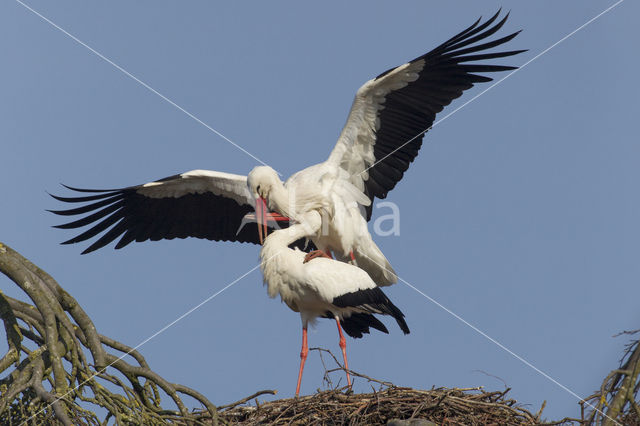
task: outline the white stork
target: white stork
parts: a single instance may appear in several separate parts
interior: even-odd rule
[[[341,260],[353,259],[379,285],[388,285],[398,281],[392,267],[372,239],[367,229],[374,198],[385,198],[401,178],[417,155],[425,132],[432,126],[437,113],[476,83],[492,81],[488,76],[478,74],[516,69],[510,66],[485,64],[477,62],[515,55],[525,50],[486,52],[513,39],[519,32],[488,41],[504,24],[508,15],[496,23],[499,12],[481,25],[480,20],[431,51],[407,63],[387,71],[364,84],[357,92],[346,123],[335,147],[326,161],[296,173],[283,184],[273,169],[263,166],[255,168],[248,177],[219,172],[196,170],[140,185],[111,190],[68,189],[92,195],[73,197],[54,197],[60,201],[73,203],[92,202],[88,205],[52,213],[70,216],[87,214],[80,219],[58,226],[64,228],[92,227],[62,244],[78,243],[105,232],[82,253],[91,252],[119,238],[115,248],[119,249],[134,241],[195,237],[216,240],[259,243],[262,237],[256,234],[255,222],[241,229],[244,217],[255,209],[257,195],[261,204],[280,214],[270,214],[265,226],[274,227],[275,221],[292,218],[298,221],[309,211],[323,212],[322,230],[308,227],[308,235],[319,250],[332,252]]]
[[[289,308],[300,313],[302,324],[302,347],[300,355],[300,366],[296,389],[296,397],[299,393],[303,371],[308,352],[307,337],[307,327],[319,317],[335,319],[340,338],[339,343],[343,356],[345,369],[348,369],[346,350],[346,341],[341,329],[354,338],[360,338],[372,328],[388,333],[387,327],[372,314],[391,315],[405,334],[409,334],[409,329],[404,319],[404,315],[386,296],[366,272],[356,266],[331,259],[322,258],[306,261],[306,253],[296,249],[290,249],[289,245],[307,236],[307,224],[320,227],[322,219],[318,211],[310,211],[303,216],[303,223],[293,225],[287,229],[277,230],[266,238],[260,254],[263,276],[267,286],[269,296],[273,298],[279,295]],[[350,376],[347,371],[347,383],[351,386]]]

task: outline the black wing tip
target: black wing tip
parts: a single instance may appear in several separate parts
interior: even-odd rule
[[[426,53],[408,62],[424,61],[424,65],[418,73],[419,77],[415,84],[416,92],[411,92],[410,85],[386,96],[387,108],[379,111],[378,116],[382,124],[376,133],[376,142],[374,146],[375,162],[365,183],[366,195],[372,198],[385,198],[388,192],[394,188],[417,155],[425,133],[433,127],[436,115],[453,100],[461,96],[463,92],[478,83],[488,83],[494,79],[484,74],[516,70],[522,66],[502,65],[492,65],[489,60],[514,56],[528,51],[528,49],[506,50],[504,45],[521,33],[521,29],[503,36],[499,33],[512,12],[501,7],[485,21],[481,15],[473,24]],[[430,99],[419,90],[426,90],[437,84],[444,84],[450,93]],[[411,110],[411,120],[398,120],[396,115],[403,113],[404,107]],[[419,143],[414,147],[407,143],[408,133]],[[371,219],[372,210],[370,206],[366,211],[367,222]],[[391,72],[398,67],[386,71],[376,77],[377,80]],[[385,115],[392,110],[395,115],[389,114],[385,125]],[[397,105],[390,106],[390,99],[397,101]],[[385,179],[377,179],[376,170]],[[421,78],[423,70],[428,77]],[[382,141],[380,149],[377,144]]]
[[[64,183],[60,183],[60,185],[69,190],[77,192],[96,192],[94,191],[82,188],[73,187],[65,184]]]
[[[476,28],[477,26],[481,21],[482,20],[482,16],[480,16],[469,28],[468,26],[468,30]]]
[[[510,15],[511,11],[509,10],[503,18],[494,26],[498,28],[498,29],[504,25],[508,19]],[[487,25],[491,25],[500,15],[502,11],[502,7],[499,7],[498,11],[486,22]]]
[[[494,28],[494,32],[498,30],[506,23],[510,16],[512,10],[508,10],[505,15],[493,28]],[[500,7],[493,17],[488,21],[492,22],[499,16],[502,11],[502,7]],[[521,33],[524,29],[520,29],[511,34],[510,37],[512,38],[516,36]]]
[[[119,250],[125,247],[133,241],[133,239],[128,241],[126,240],[125,240],[124,236],[120,238],[120,239],[116,244],[114,247],[114,249]]]
[[[76,241],[76,237],[75,237],[71,239],[60,243],[60,245],[70,245],[75,244],[82,241]],[[96,248],[92,248],[92,246],[89,247],[81,252],[81,255],[84,255],[92,252],[96,250]],[[56,226],[55,226],[53,227],[58,227]]]
[[[70,239],[62,242],[59,244],[64,245],[68,245],[75,244],[81,241],[77,240],[77,237],[74,237]],[[57,226],[54,226],[54,228],[57,228]]]
[[[396,321],[398,325],[404,334],[405,335],[410,334],[409,328],[406,322],[404,313],[395,305],[387,298],[387,304],[390,310],[390,314]]]
[[[84,196],[64,197],[52,194],[49,194],[50,196],[58,201],[70,203],[83,203],[85,202],[101,200],[123,193],[123,191],[117,190],[112,191],[103,191],[99,193],[92,195]],[[89,192],[88,190],[84,192]]]
[[[493,21],[501,14],[502,10],[502,6],[500,6],[497,11],[488,21],[492,22]],[[510,11],[508,11],[504,19],[502,20],[506,20],[508,17],[510,13]]]
[[[406,335],[410,334],[410,331],[408,326],[404,318],[404,317],[403,313],[402,316],[398,317],[395,317],[396,321],[398,324],[404,335]]]
[[[91,244],[91,245],[81,252],[82,255],[90,253],[104,247],[112,241],[114,239],[110,239],[105,241],[104,236],[108,234],[104,234],[103,236]]]
[[[494,24],[495,21],[503,9],[501,8],[493,16],[481,25],[472,31],[466,31],[448,40],[441,46],[451,51],[487,38],[499,31],[507,21],[510,15],[510,11],[498,22]],[[503,44],[519,34],[523,30],[519,30],[499,40],[497,44]]]
[[[60,201],[64,202],[65,198],[69,198],[67,197],[63,197],[55,195],[51,193],[47,192],[48,195],[57,200]]]
[[[506,15],[500,21],[480,35],[475,35],[479,32],[483,31],[493,23],[498,17],[502,11],[502,7],[500,7],[497,12],[486,21],[479,26],[483,17],[481,16],[470,26],[431,51],[408,62],[412,63],[422,59],[428,55],[440,50],[453,51],[462,46],[454,47],[459,44],[467,45],[474,42],[473,39],[481,40],[491,35],[499,30],[506,22],[510,15],[511,11],[507,11]],[[498,45],[508,42],[522,32],[522,29],[498,40]],[[393,67],[376,76],[373,80],[377,80],[395,70],[398,67]],[[527,51],[528,49],[523,50],[513,51],[513,55]]]
[[[77,192],[90,193],[97,193],[110,192],[119,191],[123,189],[124,188],[108,189],[94,189],[82,188],[74,187],[61,183],[59,184],[61,185],[67,189]]]
[[[509,56],[515,55],[529,51],[529,49],[519,49],[517,50],[516,50],[505,52],[505,54],[509,54]],[[514,33],[515,35],[519,34],[522,30],[521,30]]]
[[[72,198],[76,198],[74,197],[64,197],[57,195],[54,194],[47,191],[45,191],[47,195],[48,195],[58,201],[65,202],[71,202],[66,200],[69,200]],[[61,184],[61,185],[65,186],[62,184]],[[49,211],[51,210],[46,210]]]

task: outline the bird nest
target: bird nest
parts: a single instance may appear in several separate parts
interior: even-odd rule
[[[399,425],[431,425],[535,425],[542,424],[540,418],[542,409],[535,415],[520,406],[516,401],[506,396],[508,389],[504,391],[486,392],[482,388],[417,390],[403,387],[390,386],[370,393],[354,394],[345,393],[345,388],[322,391],[310,396],[260,403],[256,400],[253,405],[229,407],[221,410],[218,414],[220,423],[248,425],[266,424],[281,425],[385,425],[396,419],[424,419],[422,423],[401,422],[395,423]]]
[[[8,345],[5,355],[0,359],[0,425],[30,424],[97,425],[112,422],[123,425],[151,425],[201,426],[225,424],[361,425],[393,424],[397,426],[462,425],[523,425],[600,424],[605,419],[620,419],[623,425],[637,425],[640,412],[637,396],[640,386],[637,382],[640,371],[640,344],[637,339],[629,345],[620,366],[605,378],[600,391],[583,401],[583,418],[546,423],[541,420],[543,406],[535,415],[507,396],[508,390],[488,392],[482,388],[417,390],[398,386],[349,370],[351,375],[371,384],[372,393],[354,394],[332,381],[332,373],[344,377],[344,368],[330,351],[320,348],[309,348],[318,353],[325,370],[323,389],[312,395],[259,403],[257,397],[266,394],[277,394],[272,390],[260,391],[237,402],[217,407],[201,394],[185,386],[168,382],[151,369],[142,355],[133,348],[98,333],[90,318],[77,302],[48,274],[7,246],[0,243],[0,270],[26,292],[34,305],[9,297],[0,292],[0,319],[3,323]],[[191,411],[182,399],[185,395],[194,398],[202,408]],[[168,409],[164,403],[163,393],[169,396],[175,407]],[[99,408],[107,414],[102,420],[91,410]],[[328,356],[336,368],[328,369],[324,359]],[[124,355],[130,355],[132,360],[124,361]]]
[[[327,390],[319,390],[313,395],[260,403],[257,399],[259,395],[277,393],[271,390],[260,391],[235,403],[218,407],[218,422],[223,423],[249,425],[265,424],[282,425],[379,425],[394,424],[392,420],[400,420],[394,425],[401,426],[456,425],[533,425],[544,424],[540,419],[544,406],[535,414],[522,407],[516,400],[506,397],[509,390],[488,392],[481,387],[467,388],[436,388],[429,390],[419,390],[397,386],[389,382],[381,381],[351,370],[350,374],[373,385],[371,393],[354,394],[345,387],[338,388],[331,380],[332,373],[344,374],[344,369],[330,350],[311,347],[310,351],[318,351],[325,370],[324,380]],[[327,368],[323,355],[328,355],[338,367],[331,369]],[[559,422],[545,424],[572,424],[577,419],[565,419]],[[423,419],[418,423],[411,423],[416,419]]]

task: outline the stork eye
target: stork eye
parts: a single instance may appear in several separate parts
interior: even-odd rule
[[[258,185],[256,189],[257,193],[260,195],[261,195],[260,192],[260,185]]]

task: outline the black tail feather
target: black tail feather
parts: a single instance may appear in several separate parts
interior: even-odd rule
[[[353,313],[350,318],[352,318],[357,315],[362,315],[353,320],[354,324],[365,320],[367,332],[369,326],[376,328],[382,331],[388,332],[373,325],[373,320],[378,324],[383,325],[380,321],[371,315],[374,314],[391,315],[396,321],[404,334],[409,334],[410,331],[404,318],[404,314],[392,303],[379,287],[376,287],[368,289],[360,290],[334,298],[332,302],[335,306],[342,308],[355,308],[367,311],[367,313]],[[362,337],[362,333],[356,332],[359,336],[354,336],[348,332],[346,333],[353,337]],[[328,316],[333,318],[333,315]],[[370,317],[374,320],[369,319]]]
[[[370,328],[374,328],[384,333],[389,334],[388,330],[385,325],[372,314],[362,313],[355,313],[347,318],[343,318],[340,322],[343,329],[350,337],[357,338],[363,337],[363,334],[369,334]]]

